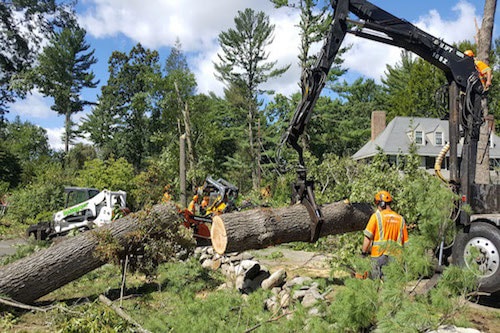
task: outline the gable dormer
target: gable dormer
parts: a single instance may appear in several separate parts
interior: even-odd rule
[[[409,132],[412,133],[411,137],[410,137],[414,143],[418,145],[425,146],[426,142],[426,137],[424,129],[420,124],[417,124],[412,131]]]
[[[445,134],[445,130],[439,125],[438,125],[431,134],[432,140],[434,146],[444,146],[446,141]]]

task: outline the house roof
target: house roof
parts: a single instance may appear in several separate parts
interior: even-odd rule
[[[415,129],[423,132],[426,143],[425,145],[417,145],[418,149],[418,154],[422,156],[438,156],[443,147],[440,145],[434,145],[434,133],[438,130],[443,133],[445,143],[449,141],[449,128],[448,121],[435,118],[407,117],[395,117],[379,135],[372,141],[367,142],[361,149],[352,156],[353,159],[357,160],[375,156],[378,152],[377,147],[383,150],[383,152],[389,155],[407,154],[411,143],[411,137],[409,134]],[[500,137],[494,134],[493,143],[493,147],[490,146],[490,158],[500,158]],[[460,157],[462,145],[458,144],[458,153]]]

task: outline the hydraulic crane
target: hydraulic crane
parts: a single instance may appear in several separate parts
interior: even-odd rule
[[[322,48],[314,65],[302,72],[301,81],[302,98],[282,139],[282,144],[288,144],[297,151],[299,163],[297,170],[297,180],[292,187],[292,202],[301,202],[307,207],[311,220],[311,241],[314,242],[318,239],[322,221],[321,211],[315,201],[312,181],[307,179],[307,172],[299,139],[303,133],[311,117],[315,104],[325,85],[328,73],[347,33],[363,38],[402,48],[414,53],[443,71],[449,83],[450,97],[449,107],[450,159],[450,183],[454,185],[454,190],[462,199],[462,204],[470,205],[479,215],[472,217],[464,211],[460,211],[459,223],[463,233],[469,232],[462,243],[459,256],[463,257],[471,237],[476,226],[470,228],[471,222],[482,222],[494,227],[491,241],[479,249],[485,255],[477,262],[488,270],[489,281],[498,280],[488,289],[500,290],[500,267],[498,250],[500,250],[500,199],[500,190],[498,185],[478,185],[474,183],[479,132],[483,117],[480,103],[484,90],[472,57],[467,56],[455,47],[429,34],[410,23],[391,14],[366,0],[332,0],[333,19]],[[457,145],[463,137],[462,159],[459,166]],[[348,16],[352,13],[358,18],[353,19]]]

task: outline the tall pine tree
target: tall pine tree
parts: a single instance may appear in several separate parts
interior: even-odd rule
[[[89,51],[90,45],[86,43],[85,39],[86,31],[80,27],[74,26],[65,28],[60,32],[55,35],[48,46],[44,48],[43,52],[39,57],[39,65],[33,71],[35,84],[39,89],[41,93],[47,96],[53,97],[55,103],[50,108],[58,113],[65,116],[65,132],[64,136],[65,154],[68,153],[70,144],[77,134],[73,127],[71,116],[75,113],[83,111],[85,105],[92,103],[82,99],[81,93],[84,88],[95,88],[99,82],[95,80],[95,74],[90,70],[91,66],[98,61],[94,56],[94,50]]]
[[[239,12],[234,20],[236,29],[231,28],[219,34],[219,42],[223,53],[218,54],[219,62],[215,64],[218,79],[225,83],[227,87],[236,86],[242,94],[247,114],[248,149],[246,151],[246,161],[251,167],[252,188],[256,189],[260,187],[260,152],[258,132],[259,94],[263,92],[259,87],[271,78],[282,75],[290,66],[276,68],[277,62],[266,62],[269,55],[266,51],[266,47],[272,42],[275,26],[269,22],[269,17],[262,12],[256,12],[249,8]]]

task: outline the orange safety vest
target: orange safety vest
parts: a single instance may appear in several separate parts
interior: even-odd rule
[[[364,235],[373,241],[371,251],[371,257],[378,257],[382,255],[398,255],[401,251],[402,246],[408,241],[408,233],[405,221],[403,217],[390,209],[385,209],[381,211],[377,210],[371,217],[364,231]]]
[[[476,68],[479,73],[479,77],[484,87],[486,85],[487,77],[487,73],[491,71],[491,69],[487,64],[482,61],[478,60],[474,60]]]

